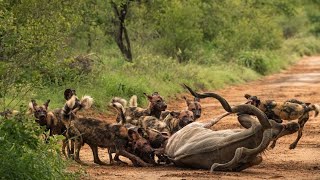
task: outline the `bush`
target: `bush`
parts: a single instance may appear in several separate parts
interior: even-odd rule
[[[159,13],[156,18],[158,22],[158,26],[157,30],[159,31],[160,37],[157,41],[155,47],[161,52],[171,57],[175,57],[181,62],[189,60],[199,44],[201,44],[203,34],[199,22],[203,15],[199,5],[197,5],[201,2],[195,1],[169,1],[158,11],[162,13]]]
[[[60,156],[59,151],[60,148],[57,145],[57,140],[62,139],[59,137],[51,138],[49,143],[45,143],[41,137],[43,130],[33,121],[20,114],[12,118],[6,119],[0,116],[0,159],[1,163],[0,174],[1,179],[71,179],[75,178],[75,175],[67,172],[65,163]]]
[[[301,57],[305,55],[309,56],[312,55],[320,53],[320,42],[319,38],[313,37],[312,36],[310,37],[296,38],[287,40],[284,45],[283,50],[289,52],[299,55]]]
[[[263,75],[269,74],[269,73],[278,71],[279,70],[284,67],[285,61],[281,61],[279,57],[273,53],[272,52],[258,51],[243,51],[245,52],[241,52],[238,58],[238,62],[239,64],[254,70],[255,71]]]

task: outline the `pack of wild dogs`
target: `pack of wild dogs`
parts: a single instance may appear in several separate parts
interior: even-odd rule
[[[274,100],[263,100],[245,93],[246,102],[242,104],[231,107],[227,101],[218,94],[210,92],[201,94],[194,91],[186,85],[182,85],[192,94],[193,99],[184,98],[187,106],[179,111],[167,111],[167,105],[161,95],[157,92],[150,94],[144,94],[149,102],[148,108],[139,107],[137,103],[137,96],[133,95],[129,101],[119,97],[113,97],[109,104],[116,110],[117,114],[114,122],[110,123],[94,118],[77,115],[77,111],[89,109],[93,103],[93,99],[89,96],[84,96],[79,100],[74,89],[66,89],[64,93],[65,103],[62,108],[49,111],[49,100],[40,106],[34,99],[29,104],[29,109],[39,126],[45,126],[50,135],[61,135],[65,136],[62,147],[62,153],[68,158],[73,158],[77,163],[86,164],[80,160],[80,151],[83,145],[88,144],[92,151],[94,162],[101,165],[108,164],[100,160],[98,153],[98,148],[107,148],[110,164],[128,164],[120,160],[120,156],[128,158],[134,166],[152,166],[168,164],[185,167],[210,169],[212,171],[240,171],[262,162],[261,154],[269,147],[274,148],[278,139],[282,136],[298,132],[298,136],[289,148],[295,149],[301,137],[304,126],[309,118],[309,112],[314,111],[316,117],[319,112],[319,105],[307,103],[294,99],[290,99],[284,102],[278,102]],[[200,99],[211,97],[218,100],[227,112],[207,121],[197,121],[201,116],[202,111]],[[234,114],[243,128],[237,129],[227,129],[214,131],[210,129],[214,124],[230,114]],[[283,122],[285,120],[291,122]]]

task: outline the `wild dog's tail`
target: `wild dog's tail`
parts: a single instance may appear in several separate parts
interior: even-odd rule
[[[93,98],[90,96],[86,96],[88,95],[84,96],[83,96],[80,101],[80,106],[81,108],[80,109],[84,108],[82,109],[88,109],[92,106],[93,102]]]
[[[314,117],[317,117],[320,111],[320,106],[317,104],[311,104],[308,106],[310,109],[310,111],[315,111],[315,113]]]
[[[126,123],[126,119],[124,113],[125,113],[125,109],[123,105],[121,103],[117,102],[116,102],[109,103],[111,104],[109,105],[113,107],[118,111],[120,119],[119,122],[120,124],[124,124]]]
[[[127,100],[124,99],[119,97],[115,97],[113,98],[112,99],[110,105],[113,106],[112,103],[120,103],[123,107],[127,107]]]
[[[138,105],[137,101],[137,97],[138,96],[134,95],[130,98],[129,105],[129,107],[137,107]]]
[[[70,115],[71,112],[75,114],[76,113],[80,110],[83,109],[87,109],[91,107],[93,103],[93,98],[90,96],[83,96],[80,101],[77,97],[78,96],[73,95],[65,104],[63,108],[63,115]]]

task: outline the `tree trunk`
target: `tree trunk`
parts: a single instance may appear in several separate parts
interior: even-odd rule
[[[120,11],[118,8],[116,4],[112,1],[111,0],[111,4],[114,10],[114,12],[118,20],[114,21],[115,26],[118,26],[118,28],[116,32],[114,33],[114,37],[119,48],[121,52],[128,62],[132,62],[132,57],[130,41],[127,30],[125,26],[125,20],[128,8],[129,2],[128,0],[126,4],[122,4],[120,7]]]

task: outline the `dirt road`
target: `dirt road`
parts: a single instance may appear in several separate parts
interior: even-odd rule
[[[263,155],[264,161],[259,165],[237,173],[223,172],[209,173],[208,170],[200,170],[184,169],[171,166],[163,167],[139,168],[128,166],[101,166],[93,164],[92,154],[90,149],[86,145],[81,151],[80,157],[84,161],[90,164],[88,167],[82,167],[86,173],[82,178],[85,179],[209,179],[257,179],[320,179],[320,117],[314,118],[312,113],[312,117],[307,123],[304,129],[304,133],[295,150],[289,150],[289,146],[295,139],[298,134],[293,134],[285,137],[279,140],[275,149],[269,150]],[[305,102],[320,103],[320,57],[308,57],[301,60],[295,65],[289,69],[278,74],[268,76],[256,81],[236,86],[231,86],[215,92],[226,98],[232,106],[245,102],[244,94],[246,93],[259,96],[262,99],[267,98],[282,101],[292,98],[296,98]],[[206,99],[202,101],[203,107],[203,115],[199,121],[208,119],[224,112],[218,102],[213,99]],[[237,128],[240,127],[234,115],[219,122],[213,129]],[[179,102],[169,103],[169,109],[181,109],[185,107],[184,101],[179,99]],[[99,150],[101,160],[108,161],[107,150]],[[72,169],[80,167],[74,163]]]

